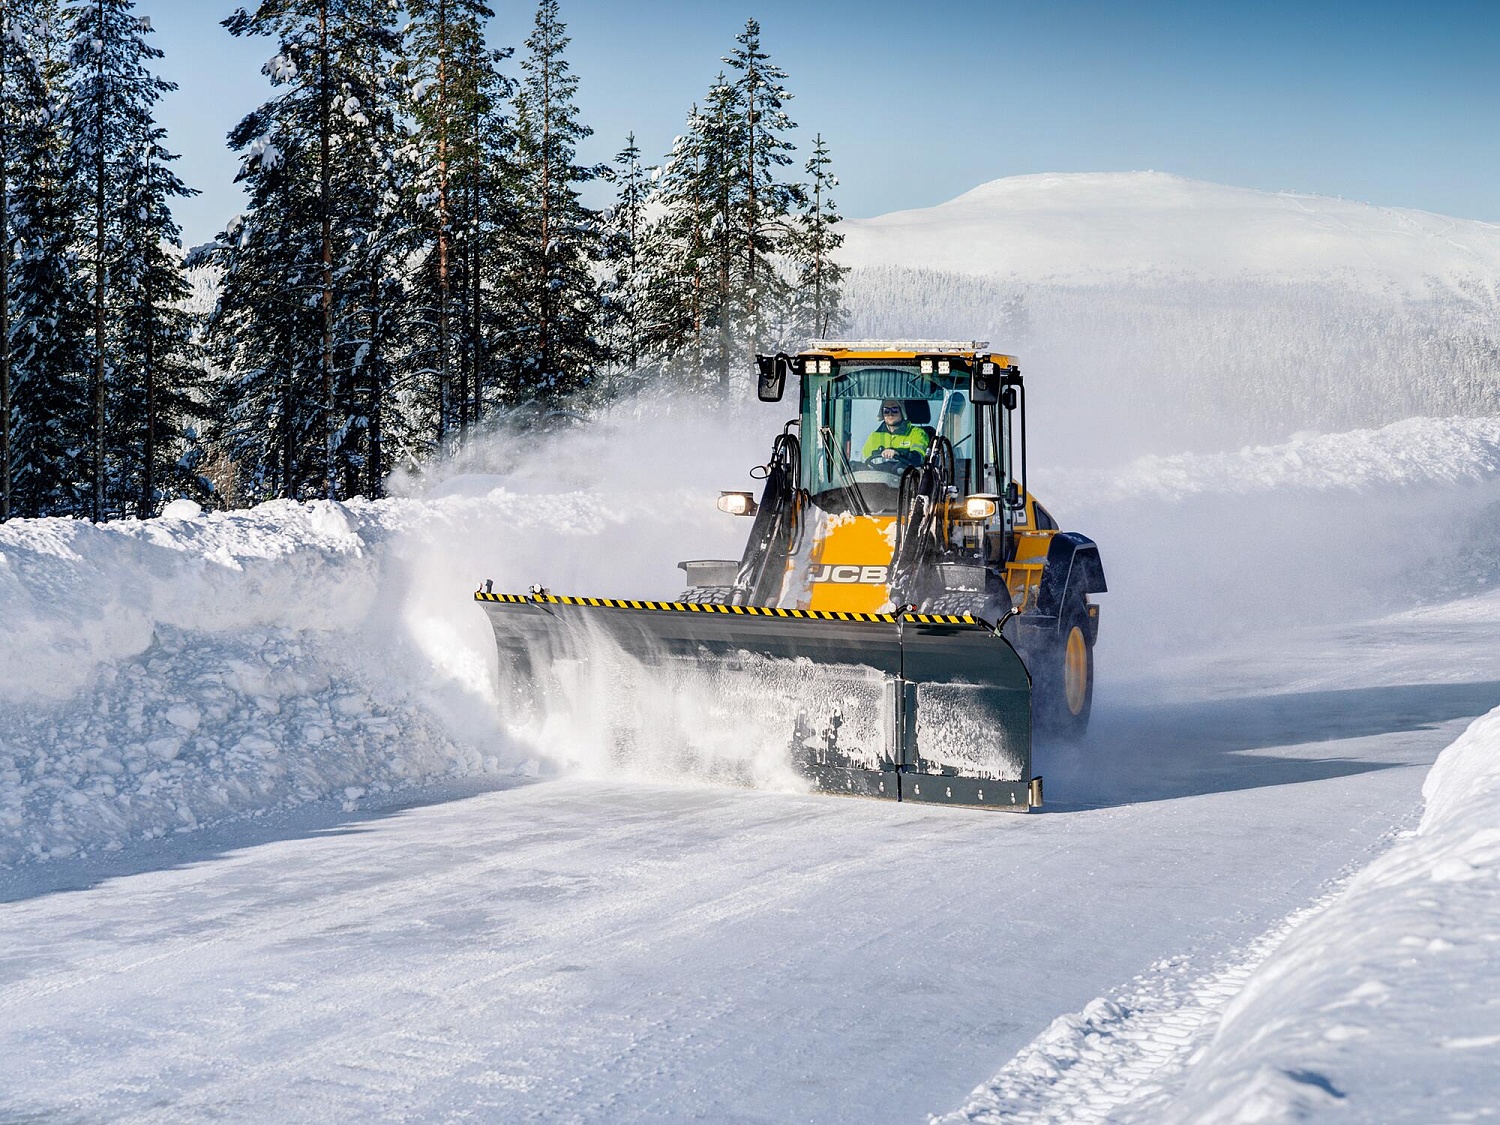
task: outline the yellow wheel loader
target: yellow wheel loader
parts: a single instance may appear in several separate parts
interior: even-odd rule
[[[555,665],[602,659],[605,652],[666,673],[671,682],[725,706],[710,722],[736,726],[775,743],[775,749],[817,791],[1018,810],[1041,804],[1041,778],[1032,776],[1032,726],[1059,737],[1077,737],[1088,725],[1099,609],[1090,597],[1107,589],[1097,546],[1081,534],[1063,531],[1027,489],[1024,385],[1016,362],[980,341],[819,342],[799,355],[757,356],[757,391],[761,401],[780,402],[789,380],[800,388],[798,413],[775,439],[769,461],[751,472],[765,481],[761,493],[722,492],[719,510],[753,520],[742,558],[680,562],[691,586],[673,603],[557,596],[537,586],[528,594],[498,593],[487,580],[475,596],[489,613],[508,682],[538,687]]]

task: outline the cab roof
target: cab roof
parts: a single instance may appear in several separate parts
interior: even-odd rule
[[[971,360],[978,356],[983,356],[1008,367],[1015,365],[1014,357],[989,351],[989,341],[901,340],[858,340],[854,341],[815,341],[799,355],[824,355],[841,359],[915,359],[921,356],[938,355],[950,355]]]

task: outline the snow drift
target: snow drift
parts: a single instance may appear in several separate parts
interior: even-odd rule
[[[1418,829],[1359,874],[1326,911],[1294,930],[1227,1005],[1219,1031],[1171,1101],[1142,1119],[1176,1123],[1281,1122],[1320,1116],[1338,1107],[1339,1120],[1388,1123],[1478,1119],[1494,1113],[1493,1075],[1500,1055],[1500,1020],[1493,986],[1500,969],[1500,716],[1500,709],[1477,720],[1435,763],[1424,786],[1425,810]]]
[[[493,638],[470,595],[483,578],[520,591],[537,581],[603,595],[673,596],[681,587],[675,560],[738,548],[733,521],[714,512],[713,493],[699,478],[731,487],[756,460],[741,427],[696,427],[680,419],[648,423],[630,417],[535,444],[515,437],[493,443],[491,461],[506,473],[428,480],[429,497],[343,503],[273,501],[245,511],[206,513],[175,503],[162,518],[97,525],[61,519],[8,521],[0,534],[0,865],[106,849],[248,813],[324,799],[355,801],[442,779],[509,775],[528,766],[532,751],[503,726],[497,708]],[[661,462],[690,457],[687,472]]]

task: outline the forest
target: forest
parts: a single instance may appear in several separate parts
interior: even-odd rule
[[[225,34],[268,42],[266,101],[246,113],[228,137],[249,203],[208,245],[184,249],[171,205],[196,191],[180,179],[156,108],[174,86],[154,73],[162,54],[133,0],[0,0],[0,517],[149,518],[175,497],[228,508],[275,499],[379,497],[390,474],[451,455],[496,426],[550,427],[588,416],[616,399],[654,390],[723,405],[742,392],[754,354],[836,331],[845,322],[832,156],[820,133],[798,148],[787,75],[770,58],[758,22],[748,19],[670,150],[654,162],[626,135],[611,162],[584,164],[578,148],[593,132],[581,118],[559,0],[539,0],[530,35],[515,49],[488,42],[493,10],[480,0],[273,0],[237,9],[223,23]],[[208,308],[191,299],[195,278],[211,277]],[[584,203],[587,184],[606,188],[607,206]]]

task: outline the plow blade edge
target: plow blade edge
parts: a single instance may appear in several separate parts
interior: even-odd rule
[[[593,669],[626,663],[649,671],[635,686],[648,693],[671,691],[690,698],[700,725],[710,733],[731,729],[784,759],[819,792],[1025,811],[1040,800],[1031,775],[1030,680],[1014,648],[988,624],[970,616],[850,613],[479,592],[474,596],[487,611],[495,634],[504,680],[543,699],[558,688],[557,667]]]

